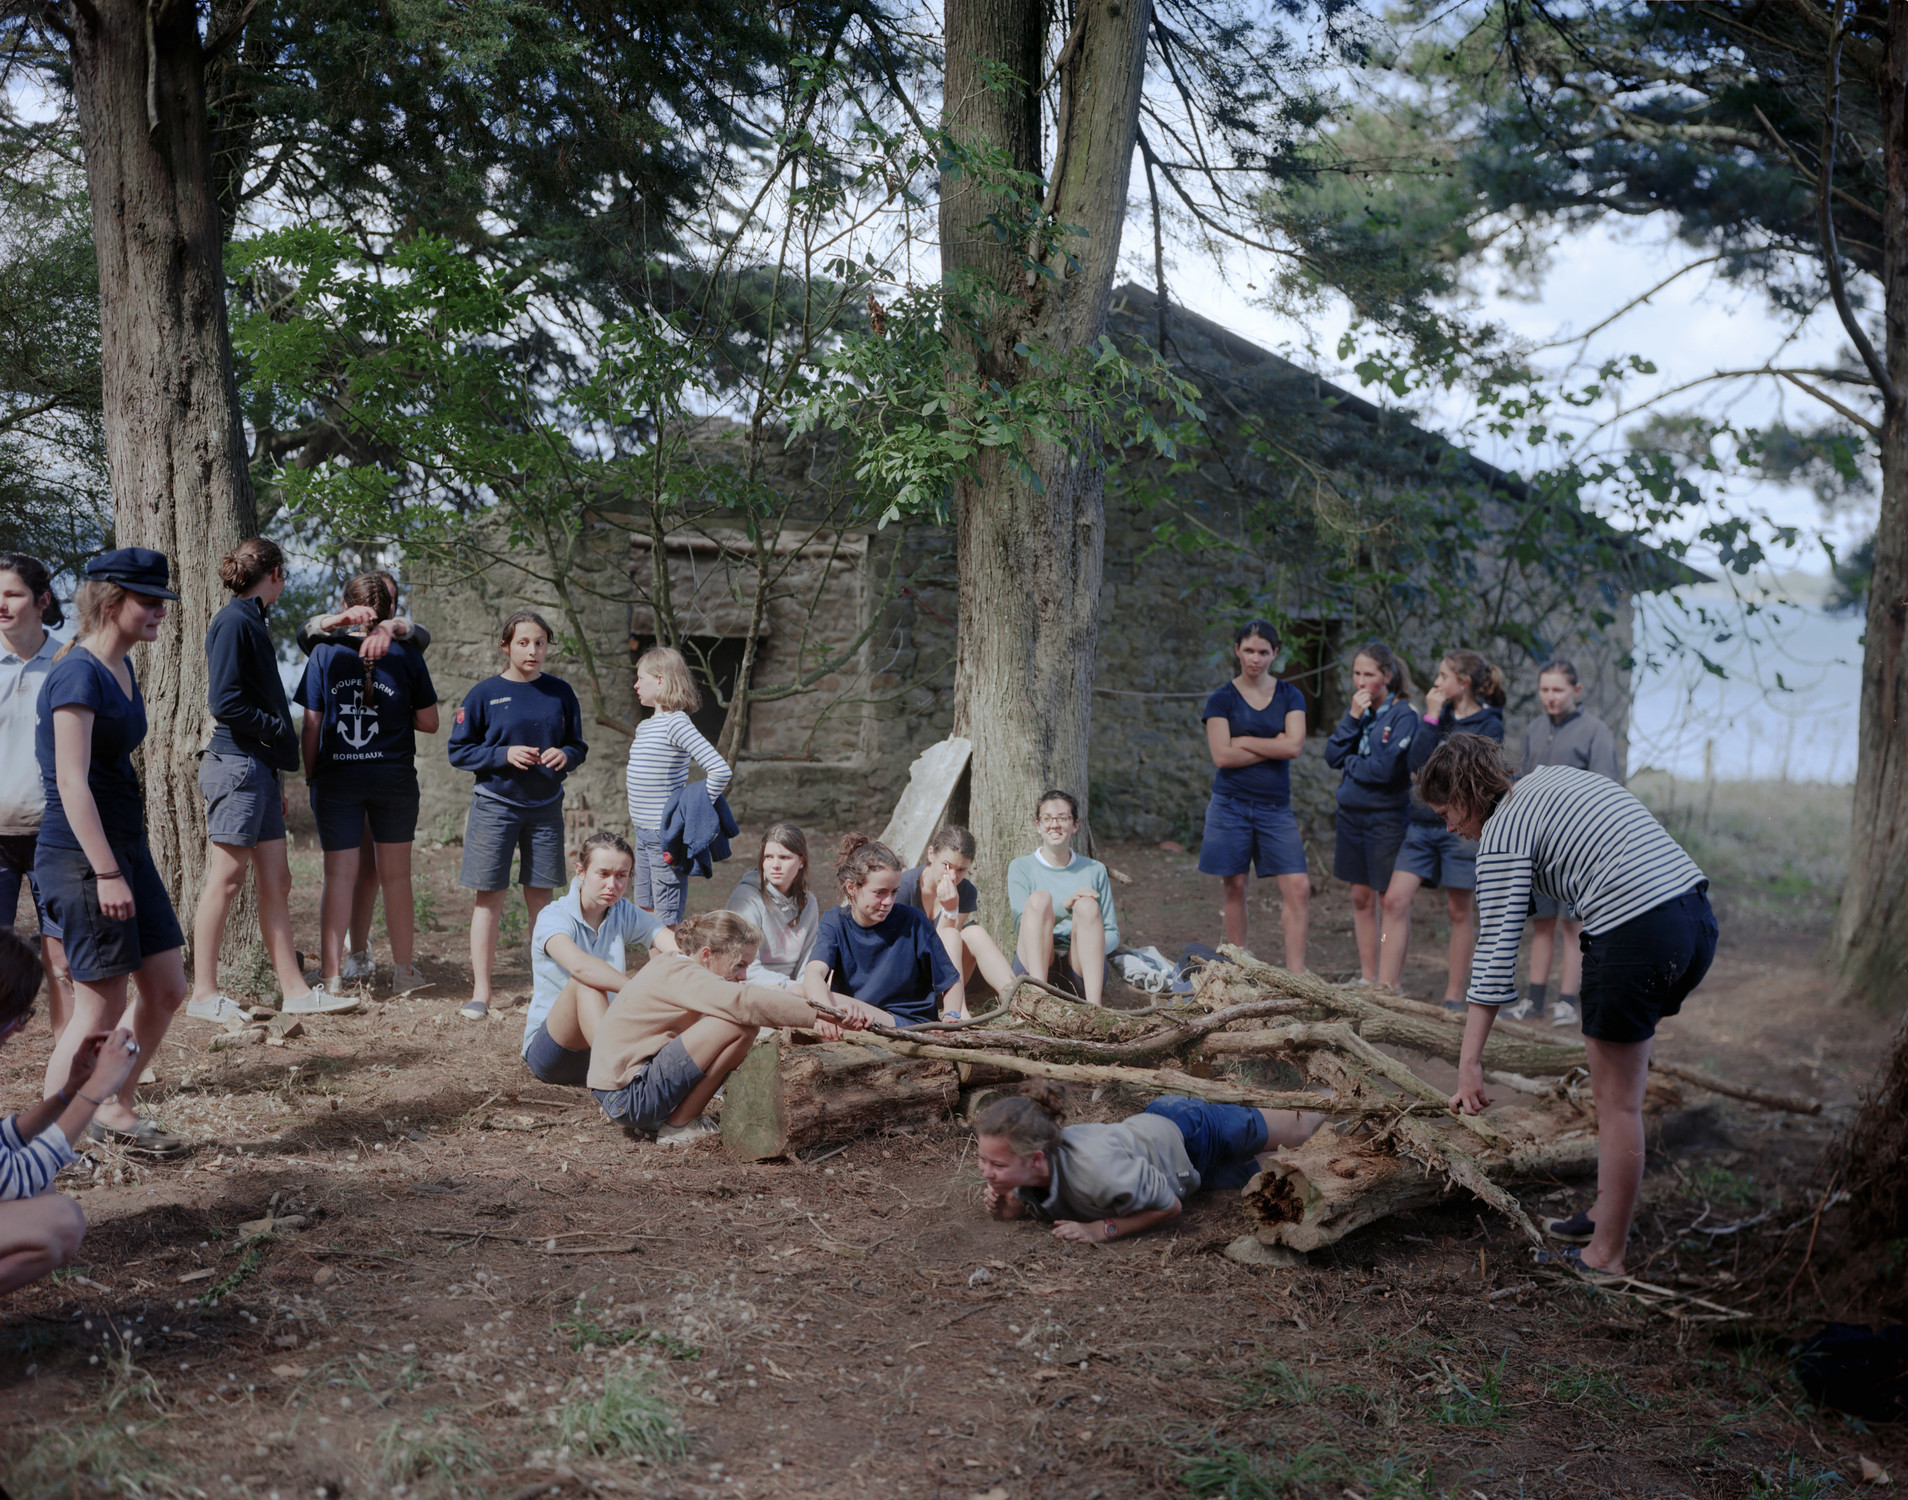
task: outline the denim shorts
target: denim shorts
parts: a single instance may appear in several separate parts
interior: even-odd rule
[[[1260,878],[1307,873],[1306,856],[1295,817],[1289,806],[1213,794],[1209,801],[1197,866],[1203,874],[1230,877],[1247,874],[1254,865]]]
[[[286,839],[279,772],[251,755],[205,752],[201,758],[197,782],[207,805],[207,836],[211,842],[229,846],[251,848],[261,843]]]
[[[1418,876],[1424,885],[1451,890],[1473,891],[1476,887],[1476,857],[1478,845],[1440,826],[1411,821],[1396,859],[1395,872]]]
[[[1341,807],[1337,810],[1333,873],[1337,879],[1383,891],[1388,885],[1405,836],[1407,817],[1404,809],[1353,810]]]
[[[60,931],[73,980],[91,984],[137,972],[150,957],[185,945],[170,898],[143,840],[137,846],[112,850],[121,874],[130,886],[135,914],[125,921],[108,920],[100,909],[97,880],[83,850],[39,846],[34,874],[44,899]]]
[[[407,764],[392,762],[330,769],[312,781],[310,800],[321,847],[326,852],[340,852],[360,848],[367,820],[374,844],[398,844],[414,842],[421,798],[415,768]]]
[[[468,815],[459,884],[479,892],[508,889],[513,855],[518,856],[519,885],[550,890],[567,882],[564,855],[565,837],[561,799],[526,809],[490,796],[473,795]]]
[[[544,1023],[539,1023],[537,1031],[531,1036],[523,1052],[523,1060],[533,1076],[543,1083],[556,1086],[586,1087],[591,1053],[588,1049],[575,1050],[564,1047],[551,1038]]]
[[[679,868],[667,863],[665,847],[659,831],[636,827],[632,829],[635,859],[628,896],[635,905],[654,914],[666,924],[674,927],[685,915],[688,874],[687,864]]]
[[[673,1036],[653,1058],[640,1066],[631,1081],[616,1091],[591,1090],[610,1121],[643,1134],[654,1135],[705,1075],[678,1038]]]
[[[1269,1138],[1266,1120],[1258,1108],[1210,1102],[1182,1096],[1165,1096],[1151,1102],[1143,1113],[1164,1116],[1180,1129],[1192,1167],[1199,1173],[1202,1188],[1212,1190],[1244,1187],[1258,1171],[1256,1156],[1265,1149]]]
[[[1612,1043],[1636,1043],[1652,1037],[1658,1020],[1678,1013],[1684,1001],[1705,976],[1714,958],[1719,929],[1706,894],[1706,880],[1682,895],[1649,910],[1609,932],[1593,937],[1585,932],[1580,940],[1584,958],[1580,997],[1583,1034],[1588,1037]]]
[[[1574,907],[1532,889],[1530,901],[1530,917],[1534,920],[1549,920],[1561,917],[1567,920],[1577,920],[1577,914]]]
[[[44,937],[60,939],[58,925],[53,923],[41,898],[38,884],[33,872],[38,834],[0,835],[0,927],[12,927],[16,923],[20,889],[23,882],[28,885],[35,908],[40,931]]]

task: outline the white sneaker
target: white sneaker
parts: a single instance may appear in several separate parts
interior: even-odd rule
[[[1543,1018],[1544,1011],[1534,1004],[1533,1000],[1528,996],[1503,1010],[1503,1014],[1511,1019],[1520,1021]]]
[[[1580,1012],[1577,1004],[1568,999],[1559,999],[1552,1010],[1551,1024],[1558,1027],[1575,1026],[1580,1023]]]
[[[415,965],[401,965],[393,964],[392,992],[394,996],[406,995],[423,988],[430,987],[432,982],[424,978],[419,967]]]
[[[678,1126],[665,1124],[659,1128],[656,1138],[658,1145],[678,1146],[691,1144],[720,1134],[720,1123],[705,1114],[683,1125]]]
[[[367,950],[359,953],[347,953],[343,961],[341,978],[345,981],[366,981],[374,978],[375,968],[370,952]]]
[[[364,1004],[359,997],[334,994],[321,983],[303,997],[284,999],[282,1013],[289,1015],[345,1014],[361,1010]]]
[[[248,1018],[248,1008],[240,1005],[221,993],[215,993],[211,995],[190,1000],[185,1007],[185,1013],[189,1018],[223,1024]]]

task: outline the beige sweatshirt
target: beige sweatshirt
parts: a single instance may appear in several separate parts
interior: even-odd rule
[[[613,1091],[627,1085],[641,1066],[702,1015],[714,1016],[748,1026],[808,1026],[816,1019],[813,1009],[793,991],[769,985],[726,981],[687,956],[658,952],[628,982],[611,1003],[598,1027],[591,1052],[588,1085],[593,1090]]]

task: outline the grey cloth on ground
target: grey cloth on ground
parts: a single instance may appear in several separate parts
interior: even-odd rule
[[[1172,990],[1177,976],[1173,965],[1155,946],[1136,949],[1122,947],[1112,955],[1112,962],[1122,978],[1129,986],[1150,994],[1165,994]]]
[[[800,982],[801,970],[815,944],[820,915],[818,901],[812,892],[807,892],[799,913],[793,900],[770,885],[765,890],[758,870],[746,871],[726,902],[727,909],[744,916],[764,933],[764,941],[755,960],[748,966],[748,982],[793,984]]]
[[[1021,1188],[1016,1191],[1036,1217],[1048,1221],[1068,1219],[1084,1222],[1167,1208],[1199,1189],[1201,1178],[1191,1163],[1179,1125],[1160,1115],[1137,1114],[1118,1124],[1088,1124],[1066,1127],[1052,1159],[1048,1189]]]

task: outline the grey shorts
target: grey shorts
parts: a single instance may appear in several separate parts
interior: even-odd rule
[[[566,883],[564,863],[564,830],[561,799],[538,807],[522,808],[490,796],[473,795],[467,821],[459,885],[481,892],[508,889],[513,855],[518,856],[520,886],[551,889]]]
[[[1560,916],[1566,920],[1577,920],[1577,913],[1575,908],[1567,903],[1562,903],[1533,889],[1531,895],[1531,904],[1530,915],[1533,920],[1546,920],[1556,918]]]
[[[670,927],[682,920],[686,910],[688,866],[674,867],[668,861],[660,831],[636,827],[632,829],[635,859],[628,896],[635,905],[654,914]]]
[[[279,772],[247,754],[234,755],[208,751],[201,757],[197,783],[207,805],[207,835],[212,843],[249,848],[286,837]]]
[[[622,1088],[614,1091],[591,1090],[610,1122],[653,1136],[705,1075],[685,1049],[679,1037],[673,1037],[652,1059],[640,1066],[634,1078]]]

